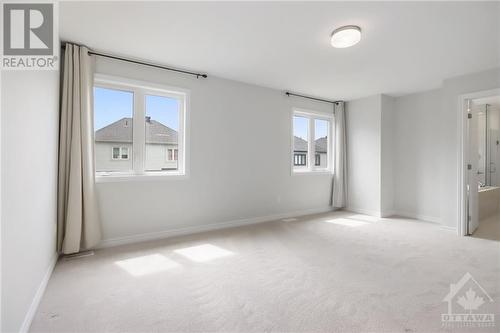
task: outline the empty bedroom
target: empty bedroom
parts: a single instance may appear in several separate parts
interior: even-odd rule
[[[39,1],[1,1],[0,108],[0,332],[291,332],[499,332],[500,305],[500,1],[389,2],[323,1],[200,1]]]

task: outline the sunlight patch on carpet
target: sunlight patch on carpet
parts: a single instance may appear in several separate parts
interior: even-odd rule
[[[355,214],[347,216],[348,219],[359,220],[357,221],[374,222],[380,222],[381,218],[373,216],[364,215],[360,214]]]
[[[198,262],[205,262],[224,257],[230,256],[234,254],[233,252],[229,251],[217,246],[209,244],[204,244],[197,246],[189,247],[176,250],[174,252],[179,254],[193,261]]]
[[[153,254],[149,255],[117,261],[114,263],[133,276],[142,276],[167,270],[175,267],[180,266],[179,264],[172,260],[171,260],[160,254]]]
[[[331,219],[325,220],[325,222],[339,225],[351,227],[359,227],[364,226],[370,224],[369,222],[361,221],[352,219],[344,218],[337,218],[335,219]]]

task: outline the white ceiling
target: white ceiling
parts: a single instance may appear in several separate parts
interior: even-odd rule
[[[447,78],[500,66],[500,3],[443,2],[425,3],[397,2],[387,3],[361,2],[276,2],[272,3],[258,2],[183,3],[161,2],[61,2],[60,7],[60,33],[62,40],[80,42],[98,50],[145,59],[164,64],[204,71],[212,75],[283,90],[288,89],[321,97],[351,99],[379,93],[398,95],[436,88]],[[335,49],[330,46],[329,35],[333,29],[346,24],[360,25],[363,31],[361,43],[349,49]]]

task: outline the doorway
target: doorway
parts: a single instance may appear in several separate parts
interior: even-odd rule
[[[461,224],[460,228],[462,235],[467,235],[475,237],[500,240],[500,90],[493,90],[462,96],[461,116],[465,117],[463,124],[462,153],[461,188],[460,204],[461,212]]]

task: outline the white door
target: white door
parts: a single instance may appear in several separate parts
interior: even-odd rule
[[[478,183],[479,179],[478,175],[479,169],[479,154],[478,121],[478,110],[474,105],[472,101],[468,100],[469,110],[468,127],[469,149],[468,168],[468,213],[469,217],[468,228],[468,235],[472,234],[479,227],[479,202]]]

